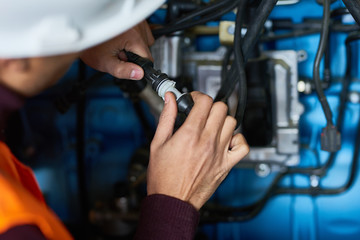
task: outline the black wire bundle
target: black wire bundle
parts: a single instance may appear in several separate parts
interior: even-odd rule
[[[247,1],[240,1],[237,14],[234,41],[234,52],[235,58],[230,70],[223,80],[220,88],[214,101],[222,101],[226,102],[235,88],[236,84],[239,83],[238,94],[239,99],[235,115],[235,119],[237,120],[237,128],[241,126],[246,106],[247,93],[247,89],[245,69],[245,65],[248,58],[261,34],[261,30],[263,27],[266,20],[277,3],[277,0],[263,0],[255,11],[255,16],[249,24],[247,31],[243,39],[241,36],[241,32],[243,12]]]
[[[158,29],[154,29],[152,32],[155,38],[157,38],[161,36],[166,35],[192,27],[201,24],[214,20],[219,18],[225,14],[233,10],[237,5],[239,1],[229,0],[220,0],[214,3],[209,4],[194,11],[174,21],[163,27]]]

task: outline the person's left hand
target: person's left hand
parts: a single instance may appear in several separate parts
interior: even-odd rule
[[[150,29],[146,21],[143,21],[126,32],[108,41],[89,49],[88,49],[81,53],[80,57],[86,64],[95,69],[102,72],[106,72],[117,78],[138,80],[143,78],[144,73],[141,67],[133,63],[126,62],[127,58],[123,50],[133,52],[141,56],[153,60],[149,48],[154,43],[155,42]]]

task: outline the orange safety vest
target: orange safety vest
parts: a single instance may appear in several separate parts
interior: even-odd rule
[[[4,233],[8,230],[16,226],[27,225],[36,225],[47,239],[56,240],[64,240],[73,239],[59,219],[46,204],[31,169],[19,162],[6,145],[0,141],[0,234]]]

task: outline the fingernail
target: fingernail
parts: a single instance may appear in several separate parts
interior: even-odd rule
[[[133,79],[139,79],[141,75],[141,71],[140,71],[137,69],[133,69],[130,74],[130,78]]]

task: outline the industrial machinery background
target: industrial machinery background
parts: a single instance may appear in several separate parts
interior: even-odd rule
[[[360,3],[356,0],[222,0],[212,1],[190,0],[170,0],[147,20],[156,27],[152,30],[157,42],[152,48],[155,67],[168,75],[183,92],[202,91],[213,97],[215,101],[225,101],[229,106],[229,113],[239,121],[237,130],[244,134],[251,148],[249,155],[240,162],[201,211],[201,222],[196,239],[360,239],[360,205],[357,201],[360,196],[360,188],[358,163],[360,142],[360,83],[359,38]],[[149,147],[163,102],[146,84],[116,79],[88,68],[78,61],[57,87],[29,101],[13,122],[13,128],[24,136],[22,147],[13,147],[15,152],[32,165],[48,203],[76,236],[83,237],[81,229],[90,224],[93,228],[87,239],[130,239],[135,229],[141,200],[145,195],[145,184]]]

